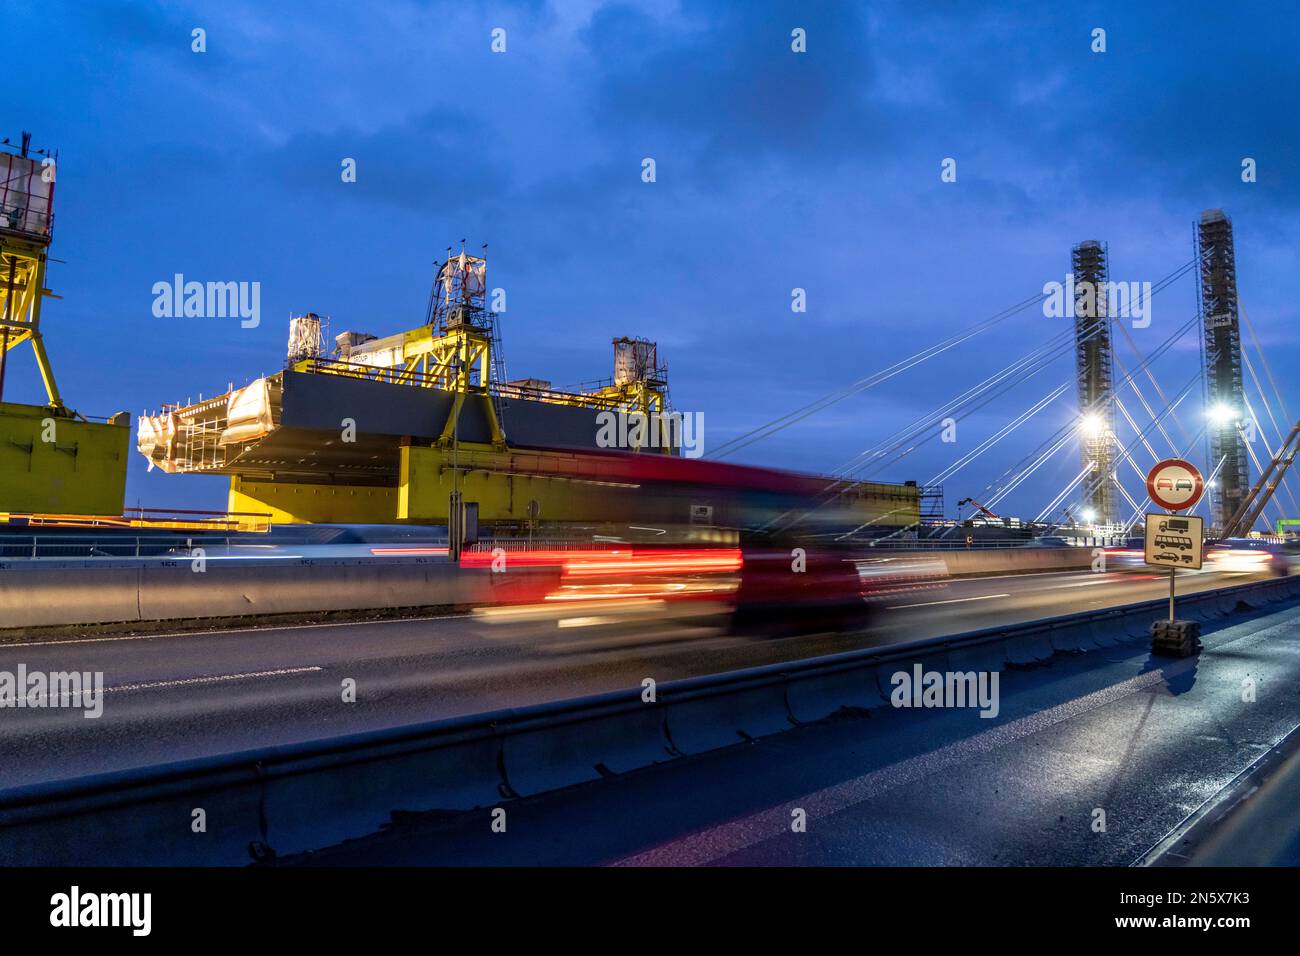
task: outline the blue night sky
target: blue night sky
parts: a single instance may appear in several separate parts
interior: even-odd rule
[[[610,375],[612,336],[642,335],[659,341],[676,408],[704,412],[706,450],[964,329],[1064,278],[1074,242],[1108,241],[1112,280],[1156,281],[1191,260],[1193,224],[1202,209],[1223,206],[1235,223],[1240,295],[1294,412],[1300,279],[1295,226],[1300,198],[1300,62],[1295,8],[1273,3],[1023,4],[982,11],[961,3],[664,2],[107,3],[2,0],[6,94],[2,136],[33,130],[35,145],[60,150],[54,246],[44,330],[66,402],[86,414],[153,411],[163,403],[216,394],[281,366],[290,314],[313,310],[331,317],[332,329],[391,333],[421,323],[435,259],[449,244],[490,242],[489,285],[506,289],[505,352],[509,374],[569,384]],[[827,472],[1050,338],[1069,322],[1032,309],[908,372],[747,448],[734,460]],[[926,481],[1072,375],[1072,352],[959,423],[956,444],[931,441],[878,477]],[[154,318],[151,287],[179,272],[194,280],[261,282],[262,325],[242,329],[237,319]],[[1076,415],[1074,390],[946,483],[949,511]],[[224,508],[224,479],[149,474],[133,454],[127,504]],[[1139,348],[1153,349],[1196,311],[1190,275],[1155,298],[1151,327],[1132,331]],[[1007,511],[1033,517],[1080,468],[1071,446],[1007,499]],[[1197,371],[1198,341],[1190,334],[1155,366],[1166,392],[1177,391]],[[7,399],[41,400],[27,350],[12,353]],[[1202,415],[1198,390],[1182,421],[1193,431]],[[1242,158],[1257,160],[1258,182],[1242,183]],[[658,182],[642,183],[642,158],[655,158]],[[341,182],[343,158],[357,160],[357,183]],[[193,28],[206,29],[207,53],[191,52]],[[806,29],[807,53],[791,52],[793,28]],[[807,313],[791,312],[793,288],[806,289]],[[941,162],[957,160],[957,182],[940,182]],[[1091,52],[1093,28],[1106,29],[1106,53]],[[506,29],[506,53],[489,48],[495,27]],[[1116,350],[1128,368],[1137,363],[1120,337]]]

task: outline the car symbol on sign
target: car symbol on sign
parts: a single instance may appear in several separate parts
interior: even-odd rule
[[[1178,479],[1175,485],[1175,490],[1192,492],[1194,489],[1193,483],[1190,479],[1182,478],[1183,479]]]
[[[1173,490],[1174,487],[1172,479],[1166,478],[1162,478],[1157,481],[1156,485],[1158,490]]]

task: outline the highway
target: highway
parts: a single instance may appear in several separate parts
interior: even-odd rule
[[[884,602],[875,627],[861,635],[821,635],[767,640],[727,636],[710,627],[674,623],[660,624],[567,626],[531,623],[494,625],[470,615],[175,634],[77,637],[0,645],[0,670],[103,672],[106,691],[102,717],[90,720],[74,709],[7,709],[0,712],[1,786],[8,787],[175,760],[319,738],[638,686],[645,677],[665,681],[885,643],[895,643],[1160,597],[1167,593],[1167,578],[1144,573],[1112,572],[1026,575],[958,580],[938,588],[900,594]],[[1243,582],[1246,575],[1183,574],[1180,586],[1185,592]],[[344,702],[344,682],[355,680],[355,702]],[[566,624],[589,624],[575,617]]]

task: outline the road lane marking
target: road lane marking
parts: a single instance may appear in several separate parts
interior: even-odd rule
[[[142,690],[211,684],[238,680],[295,675],[305,673],[322,672],[324,668],[317,666],[310,666],[263,671],[199,677],[111,686],[104,688],[105,692]]]
[[[154,634],[115,636],[92,638],[43,641],[30,641],[0,642],[0,651],[14,648],[148,640],[163,638],[242,634],[251,634],[269,631],[358,626],[373,624],[409,623],[457,619],[470,616],[467,613],[411,618],[393,618],[369,620],[286,625],[274,625],[259,627],[232,628],[196,631],[171,632]]]
[[[990,599],[1011,597],[1011,594],[1003,593],[1004,594],[983,595],[964,598],[942,600],[938,601],[904,605],[887,606],[887,609],[907,609],[959,603]]]
[[[103,688],[103,692],[143,690],[170,687],[188,686],[224,682],[242,679],[281,676],[310,672],[321,672],[323,668],[316,666],[237,674],[208,676],[173,680],[109,686]],[[58,695],[61,702],[76,696],[78,692],[64,691]],[[49,700],[50,694],[38,694],[29,696],[29,700]]]

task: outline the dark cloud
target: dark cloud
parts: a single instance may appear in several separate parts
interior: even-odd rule
[[[649,152],[690,148],[695,161],[708,170],[737,163],[757,163],[771,153],[817,167],[885,149],[893,134],[893,118],[872,100],[873,66],[864,6],[834,2],[811,3],[763,2],[736,4],[683,3],[680,17],[666,23],[637,7],[621,4],[599,8],[581,37],[596,68],[591,78],[594,112],[604,128],[616,136],[645,143]],[[792,30],[805,30],[808,53],[792,52]]]

